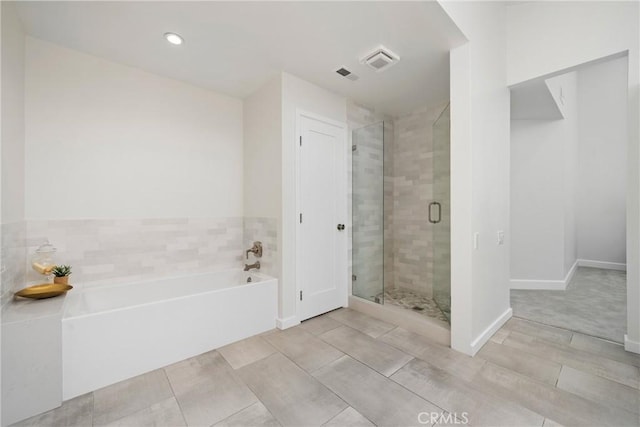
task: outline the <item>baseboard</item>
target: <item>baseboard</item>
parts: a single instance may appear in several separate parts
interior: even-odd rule
[[[592,260],[578,259],[573,265],[563,280],[542,280],[520,279],[510,279],[510,289],[523,290],[566,290],[566,287],[571,280],[576,271],[577,267],[587,267],[622,271],[626,271],[626,264]]]
[[[624,347],[626,351],[640,354],[640,342],[638,341],[634,341],[630,340],[626,334],[624,336]]]
[[[510,289],[515,290],[566,290],[566,284],[564,281],[540,280],[533,280],[511,279],[510,282]]]
[[[579,265],[579,261],[577,260],[576,260],[565,277],[564,281],[565,285],[565,290],[566,288],[566,287],[570,282],[574,276],[576,272]]]
[[[579,265],[579,260],[576,260],[563,280],[541,280],[519,279],[510,279],[510,289],[523,290],[566,290],[566,287],[573,277]]]
[[[508,308],[505,312],[492,322],[476,339],[472,341],[471,346],[471,356],[475,355],[504,324],[512,317],[512,309]]]
[[[596,268],[613,270],[622,271],[626,272],[627,268],[625,263],[618,263],[601,261],[580,259],[578,261],[578,265],[582,267],[589,267]]]
[[[300,324],[300,322],[297,318],[297,316],[294,316],[296,315],[284,318],[277,318],[276,321],[276,327],[281,330],[287,329],[296,326]]]

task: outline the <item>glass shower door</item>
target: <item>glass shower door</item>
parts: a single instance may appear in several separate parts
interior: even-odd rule
[[[436,304],[450,322],[451,318],[451,275],[450,270],[451,246],[450,237],[451,227],[450,204],[450,108],[448,105],[433,125],[433,142],[434,146],[433,161],[433,188],[434,200],[430,207],[429,216],[433,226],[433,299]]]
[[[352,254],[352,295],[382,304],[384,299],[384,123],[380,122],[353,131],[352,138]]]

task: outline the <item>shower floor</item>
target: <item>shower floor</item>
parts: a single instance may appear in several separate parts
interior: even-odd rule
[[[392,288],[390,289],[385,289],[384,295],[382,293],[377,296],[379,300],[384,296],[384,304],[392,305],[407,309],[424,316],[442,321],[447,323],[449,322],[447,318],[434,301],[433,299],[410,290],[401,288]]]

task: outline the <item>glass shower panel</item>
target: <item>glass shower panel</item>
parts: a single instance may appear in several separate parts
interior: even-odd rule
[[[352,131],[352,223],[353,227],[352,236],[352,295],[382,304],[384,292],[384,123],[381,122]]]
[[[450,204],[450,106],[447,106],[433,125],[433,142],[434,146],[433,161],[434,172],[433,181],[433,188],[434,200],[430,208],[430,220],[434,223],[432,228],[433,232],[433,300],[447,318],[450,324],[451,318],[451,271],[451,248],[450,235],[451,227]]]

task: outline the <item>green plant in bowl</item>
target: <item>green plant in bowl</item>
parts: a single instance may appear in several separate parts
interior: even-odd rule
[[[54,276],[59,277],[65,277],[70,275],[72,269],[70,265],[58,265],[60,266],[55,266],[51,271]]]
[[[70,265],[56,265],[50,272],[54,275],[54,283],[68,285],[68,279],[71,273],[72,269]]]

